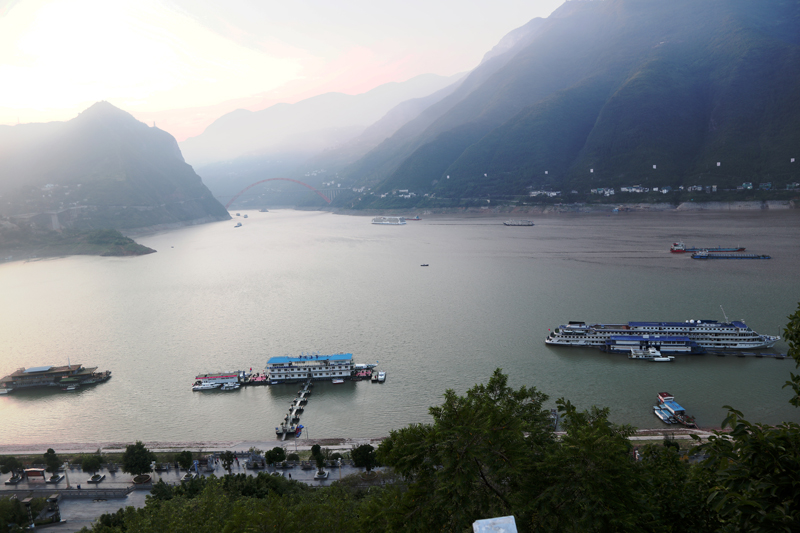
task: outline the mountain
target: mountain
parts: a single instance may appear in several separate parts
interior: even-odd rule
[[[653,186],[704,184],[730,186],[747,181],[799,181],[790,161],[800,135],[800,3],[786,0],[709,0],[705,2],[641,0],[572,1],[566,3],[546,19],[536,19],[508,36],[450,95],[433,105],[343,172],[355,184],[372,186],[376,192],[404,189],[451,198],[525,195],[529,187],[564,189],[644,184]]]
[[[259,111],[237,110],[222,116],[213,123],[200,135],[181,142],[181,148],[187,160],[197,167],[216,162],[232,160],[242,156],[273,156],[286,153],[303,154],[310,157],[357,137],[364,129],[377,121],[396,105],[406,100],[426,96],[453,83],[459,76],[447,77],[428,74],[415,77],[405,82],[384,84],[362,94],[327,93],[303,100],[294,104],[280,103]]]
[[[70,121],[0,127],[0,213],[15,220],[38,220],[41,226],[85,228],[130,228],[166,224],[229,219],[227,211],[211,194],[191,167],[184,161],[175,139],[168,133],[138,121],[134,117],[106,102],[98,102]]]

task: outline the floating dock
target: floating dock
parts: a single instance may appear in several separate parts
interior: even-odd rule
[[[298,392],[296,397],[292,402],[288,413],[284,418],[280,426],[276,427],[276,434],[283,441],[288,437],[296,437],[302,429],[303,425],[299,425],[301,412],[302,413],[308,401],[308,397],[311,393],[311,388],[314,386],[310,378]]]

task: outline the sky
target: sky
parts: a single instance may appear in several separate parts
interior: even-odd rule
[[[172,133],[179,141],[198,134],[219,116],[238,108],[258,110],[280,102],[292,103],[325,92],[362,93],[384,83],[405,80],[427,72],[447,76],[472,69],[505,34],[536,17],[546,17],[565,0],[294,0],[281,2],[269,0],[0,0],[0,125],[71,119],[97,101],[105,100],[133,114],[138,119]]]

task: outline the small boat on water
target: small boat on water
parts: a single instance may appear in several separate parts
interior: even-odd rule
[[[631,348],[627,358],[631,359],[653,359],[661,356],[661,352],[656,348],[651,346],[643,349],[639,348]]]
[[[420,266],[424,267],[428,267],[430,265],[428,264],[421,264]]]
[[[654,414],[666,424],[673,424],[674,422],[670,413],[662,409],[658,406],[653,406]]]
[[[745,251],[745,247],[687,247],[681,240],[672,244],[670,248],[670,253],[691,253],[705,251],[713,253],[728,252],[741,252]]]
[[[386,372],[380,371],[382,372],[378,372],[378,377],[377,381],[381,383],[385,382],[386,376]]]
[[[692,259],[704,260],[709,259],[771,259],[771,256],[763,254],[728,253],[712,253],[708,250],[701,250],[691,255]]]
[[[533,222],[529,220],[508,220],[503,223],[506,226],[534,226]]]
[[[202,391],[213,390],[221,387],[221,384],[219,383],[202,382],[198,381],[192,387],[192,391]]]
[[[237,390],[242,386],[238,383],[224,383],[220,388],[221,391],[230,391]]]
[[[236,222],[238,223],[234,226],[235,228],[242,227],[242,223],[240,222]]]
[[[333,379],[332,382],[334,384],[342,384],[344,383],[344,379]]]
[[[372,224],[383,225],[405,225],[407,220],[403,217],[394,217],[380,216],[372,218]]]
[[[242,217],[244,218],[248,218],[248,214],[246,214]]]
[[[416,215],[415,217],[411,218],[406,218],[407,221],[419,221],[422,219],[418,216],[420,215]]]

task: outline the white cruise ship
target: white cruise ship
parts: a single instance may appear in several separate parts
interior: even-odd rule
[[[644,341],[642,345],[657,344],[645,342],[651,337],[655,340],[659,337],[685,338],[687,342],[707,350],[738,350],[771,348],[781,337],[757,334],[742,321],[733,321],[726,323],[710,320],[688,320],[684,322],[629,322],[625,324],[589,324],[582,322],[570,322],[557,328],[548,335],[545,341],[547,345],[593,347],[611,351],[608,346],[620,343],[622,337],[629,336]]]
[[[392,217],[380,216],[372,218],[372,224],[385,225],[405,225],[406,221],[404,217]]]

